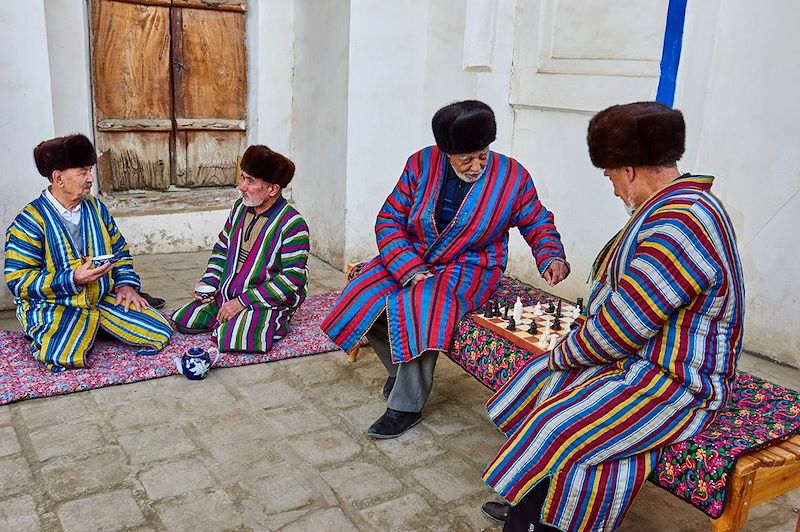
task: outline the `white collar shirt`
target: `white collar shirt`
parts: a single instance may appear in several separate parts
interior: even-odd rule
[[[71,211],[62,205],[52,194],[49,187],[44,192],[45,198],[47,198],[59,214],[64,220],[76,225],[80,223],[81,217],[81,208],[82,202],[79,202],[75,209]]]

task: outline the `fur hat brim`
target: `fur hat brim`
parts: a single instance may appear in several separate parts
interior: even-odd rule
[[[243,171],[252,176],[261,179],[270,183],[278,184],[281,188],[285,188],[292,180],[295,170],[295,165],[290,159],[274,151],[263,145],[251,145],[244,153],[240,162],[240,166]]]
[[[34,150],[34,158],[37,169],[42,176],[51,179],[54,171],[63,171],[70,168],[78,168],[92,166],[98,162],[94,146],[88,138],[80,133],[68,136],[59,137],[41,142]]]
[[[597,168],[617,168],[629,166],[661,166],[673,164],[682,158],[685,148],[685,122],[681,112],[658,102],[637,102],[629,104],[612,106],[596,114],[590,121],[587,134],[587,140],[591,161]]]
[[[475,100],[466,100],[451,104],[440,109],[435,113],[432,119],[432,129],[437,146],[446,154],[458,154],[469,153],[484,149],[496,139],[496,123],[495,116],[491,108],[485,103]]]

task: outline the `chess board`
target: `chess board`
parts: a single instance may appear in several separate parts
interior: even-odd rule
[[[523,307],[522,318],[515,326],[515,331],[508,330],[508,321],[502,317],[503,311],[499,317],[485,317],[482,310],[471,315],[477,324],[514,343],[525,350],[534,354],[542,354],[548,351],[553,335],[560,339],[569,331],[574,319],[575,306],[562,300],[560,322],[561,326],[560,330],[550,330],[550,338],[542,339],[548,321],[552,324],[555,318],[555,313],[546,313],[546,305],[541,305],[542,315],[534,316],[534,306]],[[535,335],[527,332],[533,319],[537,324],[537,331]],[[513,317],[513,310],[509,308],[509,315]]]

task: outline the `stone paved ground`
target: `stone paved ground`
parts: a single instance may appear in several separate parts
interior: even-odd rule
[[[424,422],[399,439],[378,441],[366,437],[365,430],[384,410],[381,392],[385,372],[370,349],[364,349],[357,363],[350,364],[341,352],[239,368],[215,369],[205,381],[193,382],[179,376],[49,398],[31,400],[0,407],[0,531],[159,530],[214,531],[218,530],[367,531],[424,530],[449,531],[500,530],[480,515],[479,504],[492,497],[479,479],[482,468],[503,440],[482,411],[489,392],[447,359],[439,358],[433,395],[424,413]],[[139,257],[136,262],[146,290],[167,299],[169,309],[186,300],[207,259],[206,252]],[[622,530],[677,531],[709,530],[708,520],[701,513],[648,483],[634,504]],[[753,509],[747,531],[793,531],[800,499],[798,491]],[[741,367],[784,385],[798,387],[800,372],[745,355]],[[310,263],[312,294],[342,288],[344,275],[316,259]],[[0,327],[19,330],[11,312],[0,315]]]

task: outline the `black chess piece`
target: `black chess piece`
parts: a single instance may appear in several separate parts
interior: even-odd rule
[[[490,299],[486,304],[484,308],[484,312],[483,313],[485,318],[489,318],[493,317],[493,303]]]
[[[577,298],[577,300],[576,305],[578,309],[580,314],[583,314],[585,309],[584,308],[584,299],[582,298]]]
[[[494,305],[494,309],[493,313],[495,317],[501,317],[500,305],[500,301],[499,300],[495,300]]]
[[[511,331],[515,331],[516,329],[516,325],[513,316],[509,316],[511,317],[508,317],[508,324],[506,328],[507,330]]]
[[[551,314],[555,312],[555,307],[553,301],[551,301],[553,300],[549,301],[548,306],[546,310],[546,312]]]
[[[561,330],[561,324],[559,316],[556,315],[556,316],[553,321],[551,328],[552,330],[557,331]]]
[[[505,305],[503,318],[506,320],[513,319],[513,318],[509,316],[509,312],[510,306],[506,301]]]
[[[537,324],[535,319],[533,319],[529,327],[527,332],[533,335],[537,334],[538,330],[537,328]]]
[[[556,315],[555,313],[556,318],[561,318],[562,316],[562,302],[559,298],[557,309],[556,310]]]

